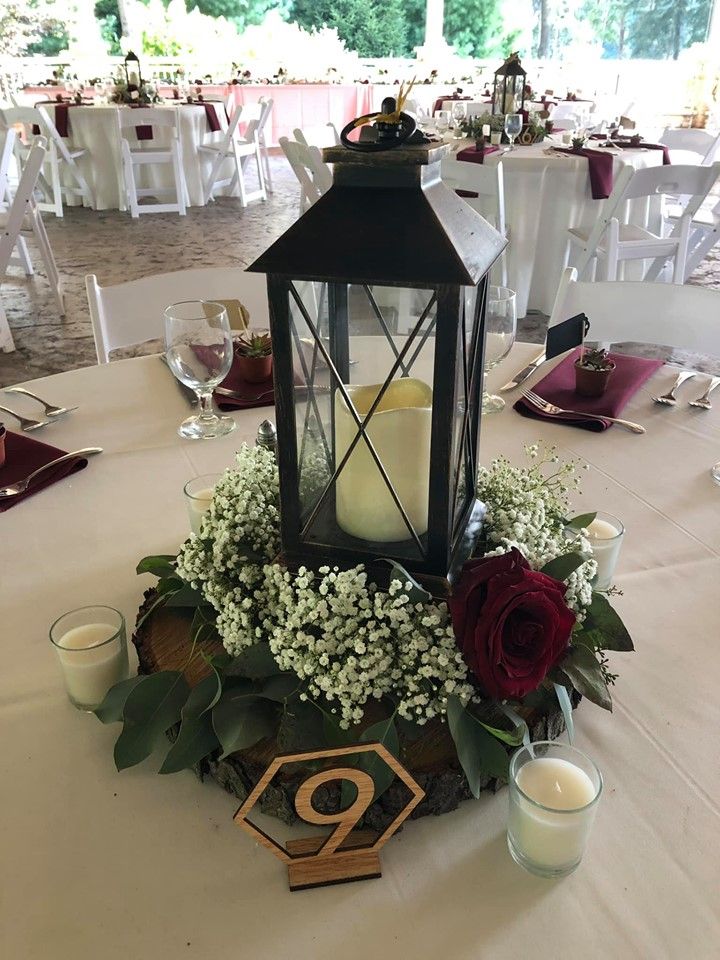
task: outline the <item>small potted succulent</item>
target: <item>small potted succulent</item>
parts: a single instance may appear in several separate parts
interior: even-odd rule
[[[573,136],[571,141],[572,145],[572,150],[578,152],[584,148],[586,141],[587,137],[579,135],[581,136]]]
[[[588,349],[582,351],[580,357],[575,363],[576,392],[581,396],[592,397],[600,397],[605,393],[610,377],[615,369],[615,363],[610,359],[606,350],[602,349]]]
[[[235,342],[235,353],[238,372],[245,381],[252,383],[258,383],[266,380],[271,376],[273,359],[272,354],[271,338],[267,332],[249,332],[240,336]]]

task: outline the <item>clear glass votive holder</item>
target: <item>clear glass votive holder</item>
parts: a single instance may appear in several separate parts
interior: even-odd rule
[[[587,529],[594,559],[597,563],[597,572],[592,584],[595,590],[605,590],[612,584],[624,536],[625,530],[623,523],[617,518],[610,514],[598,510],[595,518]]]
[[[56,620],[50,628],[49,637],[56,651],[61,667],[68,697],[76,708],[90,712],[100,705],[111,687],[128,676],[128,661],[125,620],[120,612],[108,606],[96,605],[83,607],[67,613]]]
[[[531,873],[544,878],[561,878],[573,872],[581,861],[594,820],[603,785],[601,773],[591,759],[570,745],[553,741],[539,741],[517,750],[511,759],[509,777],[509,813],[507,839],[509,851],[514,861]]]
[[[183,489],[191,530],[195,535],[199,534],[202,517],[210,507],[215,486],[223,474],[216,473],[201,475],[194,478],[186,483]]]

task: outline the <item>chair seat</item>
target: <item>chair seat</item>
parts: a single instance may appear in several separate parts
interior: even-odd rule
[[[642,228],[632,224],[624,224],[619,226],[619,239],[621,243],[639,242],[643,243],[656,242],[664,240],[655,234]],[[569,228],[568,232],[574,237],[583,242],[587,242],[590,235],[590,229],[578,227]],[[604,250],[604,239],[598,245],[599,250]]]
[[[155,162],[160,163],[171,162],[173,158],[173,154],[171,150],[135,150],[131,148],[129,152],[133,163],[151,163]]]
[[[233,157],[233,151],[225,149],[223,145],[204,144],[197,147],[198,151],[218,155],[222,155],[227,158]],[[237,152],[239,156],[252,155],[255,151],[255,144],[252,142],[239,142],[237,145]]]

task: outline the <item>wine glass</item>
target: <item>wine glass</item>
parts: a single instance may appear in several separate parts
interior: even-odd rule
[[[510,141],[510,145],[507,152],[514,150],[514,143],[515,139],[521,132],[523,121],[522,114],[507,114],[505,118],[504,130]]]
[[[505,287],[489,286],[485,324],[486,337],[485,342],[484,369],[486,373],[499,364],[509,353],[515,340],[517,321],[516,293]],[[502,397],[483,391],[482,410],[484,414],[502,410],[506,404]]]
[[[450,121],[450,111],[438,110],[434,114],[436,129],[439,134],[443,135],[448,130]]]
[[[222,304],[210,301],[190,300],[171,304],[164,312],[165,324],[166,361],[177,380],[196,391],[200,404],[200,414],[186,419],[177,430],[181,437],[192,439],[208,439],[225,435],[236,428],[233,418],[216,415],[212,399],[213,389],[225,378],[231,367],[233,356],[233,346],[227,311]]]
[[[452,116],[454,123],[454,139],[462,139],[465,135],[460,125],[465,121],[467,114],[467,102],[457,101],[452,105]]]
[[[716,484],[720,485],[720,460],[714,464],[710,471],[712,479]]]

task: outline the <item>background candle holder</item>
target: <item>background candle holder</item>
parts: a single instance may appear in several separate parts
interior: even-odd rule
[[[185,484],[183,491],[191,529],[194,534],[199,534],[202,517],[210,507],[215,486],[222,474],[217,473],[197,476]]]

